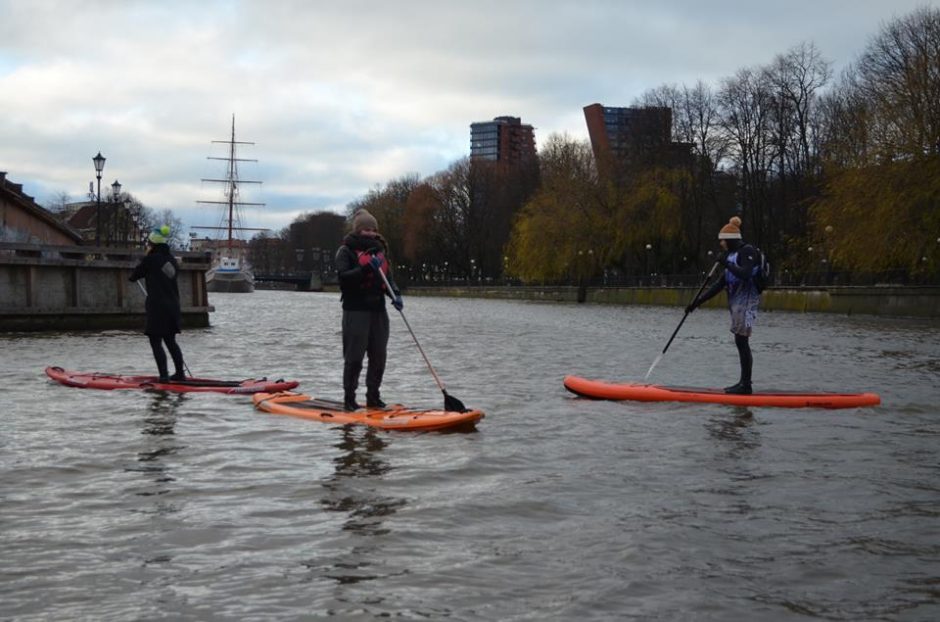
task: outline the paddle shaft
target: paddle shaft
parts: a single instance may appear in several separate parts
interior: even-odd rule
[[[438,386],[446,396],[446,389],[433,367],[430,361],[426,355],[410,325],[402,310],[398,309],[400,314],[427,366]],[[387,294],[392,297],[392,288],[385,274],[381,269],[376,269],[381,277],[386,287]]]
[[[661,353],[665,354],[690,312],[687,309],[682,318]],[[712,267],[699,289],[693,298],[693,302],[704,291],[705,287],[719,265],[717,261]]]

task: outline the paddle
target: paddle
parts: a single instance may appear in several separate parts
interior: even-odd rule
[[[647,381],[655,366],[659,363],[670,346],[681,327],[690,313],[687,309],[681,320],[662,351],[656,358],[649,369],[644,379]],[[692,300],[694,301],[702,292],[714,273],[719,264],[717,261],[712,267],[699,289]]]
[[[444,410],[452,412],[467,412],[469,411],[460,400],[448,394],[447,390],[437,374],[419,343],[417,338],[402,310],[398,309],[400,314],[414,341],[433,377],[444,396]],[[385,274],[381,269],[376,269],[385,284],[387,296],[392,297],[392,288]]]

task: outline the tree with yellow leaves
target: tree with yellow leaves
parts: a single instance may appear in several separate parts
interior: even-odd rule
[[[580,282],[595,277],[606,268],[617,268],[623,271],[638,271],[647,254],[646,245],[655,240],[659,253],[663,248],[672,249],[681,237],[683,193],[688,184],[688,174],[678,169],[656,166],[633,170],[615,180],[598,176],[591,149],[587,142],[573,141],[566,136],[552,135],[540,153],[542,184],[539,190],[523,208],[515,224],[508,254],[512,273],[527,281],[543,281],[575,279]]]

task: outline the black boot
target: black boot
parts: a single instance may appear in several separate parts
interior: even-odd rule
[[[386,408],[386,403],[381,399],[378,391],[371,391],[367,393],[366,399],[367,406],[371,408]]]
[[[361,407],[356,401],[354,393],[353,395],[346,395],[344,399],[344,410],[349,412],[359,410]]]
[[[735,335],[735,343],[738,350],[741,371],[738,383],[730,387],[724,389],[725,394],[737,394],[748,395],[752,394],[752,386],[751,381],[752,373],[753,359],[749,344],[749,337],[741,335]]]
[[[745,383],[740,381],[736,384],[731,386],[724,389],[724,393],[729,394],[733,394],[748,395],[752,394],[752,387],[750,383]]]

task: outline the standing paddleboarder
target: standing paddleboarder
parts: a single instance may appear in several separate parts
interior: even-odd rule
[[[731,320],[731,329],[739,355],[740,365],[740,378],[738,383],[724,389],[725,393],[734,394],[752,394],[752,371],[753,359],[749,343],[749,338],[758,313],[760,294],[755,278],[760,268],[760,254],[753,246],[744,243],[740,228],[742,221],[735,215],[721,229],[718,235],[719,243],[723,251],[718,259],[718,263],[724,270],[720,277],[709,288],[694,299],[686,309],[687,314],[719,293],[722,289],[726,289]]]
[[[145,333],[148,337],[158,369],[160,382],[177,381],[185,380],[185,367],[181,350],[174,336],[181,332],[181,310],[177,279],[179,268],[177,261],[171,254],[168,242],[170,227],[165,224],[151,232],[148,237],[149,247],[147,253],[135,268],[130,277],[130,281],[135,282],[143,278],[146,284],[146,320]],[[168,377],[167,358],[162,346],[165,342],[174,363],[175,373]]]
[[[385,404],[380,397],[380,389],[385,370],[389,332],[389,319],[385,304],[385,284],[380,272],[385,275],[391,289],[392,303],[400,312],[403,307],[402,298],[389,270],[387,242],[379,232],[377,219],[364,209],[360,209],[353,216],[351,233],[346,236],[335,257],[335,264],[339,279],[343,312],[342,327],[344,366],[343,376],[344,406],[347,411],[359,410],[360,406],[355,399],[364,358],[368,353],[368,364],[366,376],[366,403],[368,407],[383,408]]]

